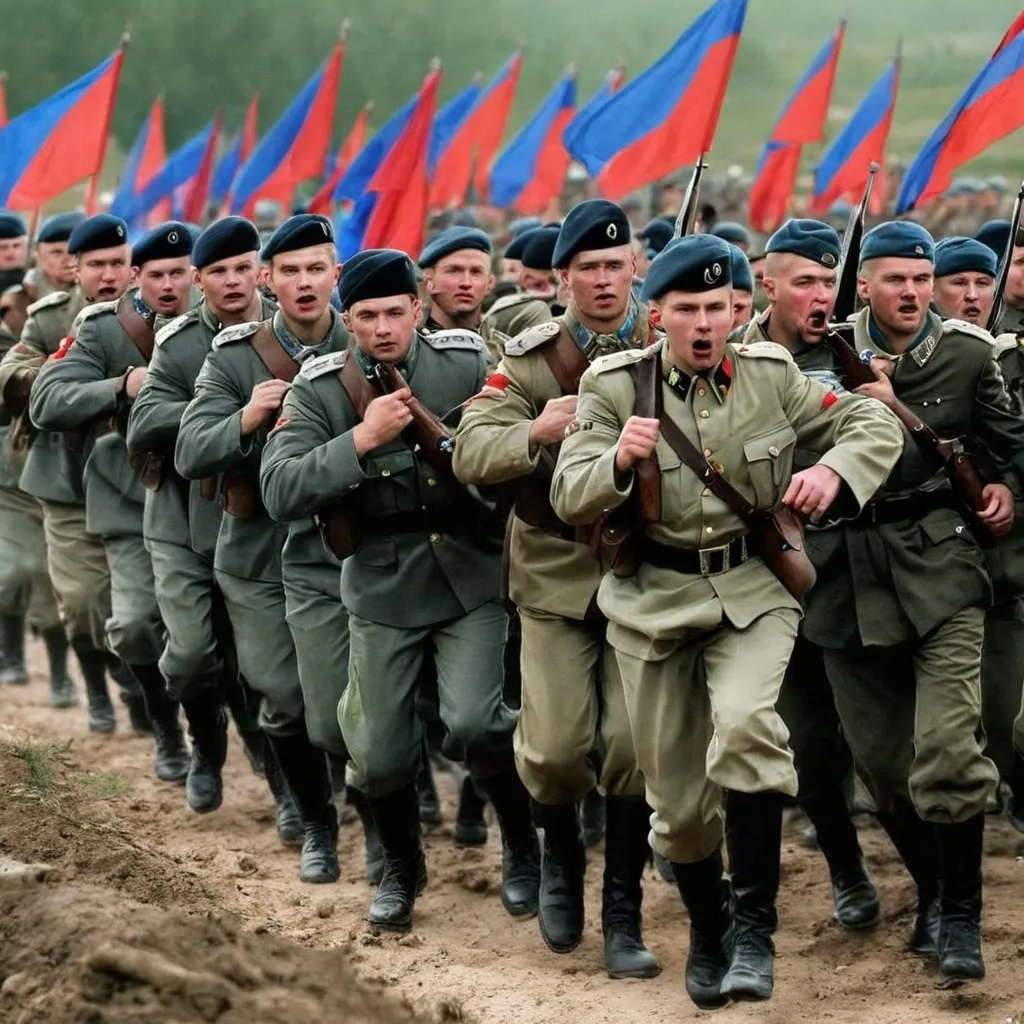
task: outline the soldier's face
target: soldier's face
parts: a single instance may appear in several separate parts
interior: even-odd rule
[[[447,256],[425,272],[424,284],[432,302],[450,317],[462,317],[479,312],[485,296],[493,287],[495,283],[488,254],[475,250],[462,250]]]
[[[148,307],[163,316],[177,316],[187,311],[190,305],[191,273],[191,262],[188,256],[148,261],[138,271],[139,294]]]
[[[418,298],[412,294],[362,300],[355,303],[343,314],[343,321],[360,350],[380,362],[396,362],[405,358],[411,345],[416,325],[422,316],[422,307]]]
[[[772,253],[764,263],[762,285],[766,298],[771,305],[771,321],[787,336],[812,344],[820,342],[828,332],[828,315],[832,305],[837,282],[837,271],[822,266],[816,262],[791,253]]]
[[[745,325],[751,321],[753,305],[753,297],[752,293],[736,289],[733,289],[733,329]]]
[[[215,314],[237,314],[246,311],[252,302],[259,278],[258,254],[254,251],[216,262],[194,272],[194,281],[202,291],[209,305]]]
[[[521,265],[519,280],[521,287],[527,292],[535,294],[550,294],[555,287],[551,271],[532,269]]]
[[[995,286],[995,278],[991,275],[983,272],[968,271],[935,278],[934,299],[941,313],[947,317],[963,320],[976,325],[984,327],[988,320],[994,298]]]
[[[720,363],[725,351],[726,341],[733,327],[733,291],[727,286],[706,292],[696,293],[676,291],[668,293],[652,304],[660,316],[662,328],[666,333],[671,363],[690,373],[701,373],[713,369]]]
[[[6,270],[22,268],[26,266],[28,241],[27,236],[23,236],[16,238],[0,239],[0,270]]]
[[[628,308],[633,279],[636,269],[636,259],[630,244],[607,249],[580,252],[574,255],[567,268],[560,271],[561,281],[578,312],[593,321],[613,323],[622,319]]]
[[[507,258],[503,258],[501,266],[501,280],[505,282],[519,283],[521,278],[522,268],[521,261]]]
[[[75,266],[73,258],[67,252],[67,242],[40,242],[36,248],[36,262],[38,267],[52,283],[62,288],[67,288],[73,286],[75,282]]]
[[[88,251],[78,256],[76,265],[78,282],[86,298],[91,302],[110,301],[120,298],[128,288],[131,278],[130,256],[131,251],[128,245]]]
[[[297,323],[314,323],[321,318],[329,306],[332,292],[336,285],[340,271],[333,245],[319,245],[273,256],[270,267],[265,268],[267,282],[277,298],[283,314]]]
[[[1010,267],[1004,293],[1006,302],[1018,310],[1024,310],[1024,246],[1016,246],[1013,250]]]
[[[899,335],[915,336],[922,328],[933,293],[934,279],[933,265],[928,260],[893,257],[881,257],[865,262],[858,280],[858,289],[862,300],[870,304],[873,314],[880,325]]]

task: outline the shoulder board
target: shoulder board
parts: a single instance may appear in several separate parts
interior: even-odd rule
[[[103,314],[116,312],[118,301],[114,301],[94,303],[86,306],[78,313],[73,322],[72,329],[72,334],[76,333],[86,321]]]
[[[943,334],[958,333],[966,334],[985,342],[991,346],[994,342],[994,338],[988,331],[983,328],[963,320],[953,319],[947,319],[943,321]]]
[[[39,299],[31,304],[27,308],[27,314],[31,315],[41,310],[51,307],[57,307],[65,305],[71,300],[71,293],[66,291],[55,291]]]
[[[589,369],[592,374],[598,375],[615,370],[625,368],[646,359],[655,357],[660,350],[661,346],[657,344],[643,349],[629,349],[599,357],[592,362]]]
[[[1016,334],[1011,333],[1007,333],[996,336],[993,343],[994,353],[995,357],[999,357],[1009,351],[1020,351],[1020,346]]]
[[[532,293],[521,292],[504,296],[496,300],[487,311],[487,317],[500,312],[539,298],[541,297]]]
[[[551,320],[531,327],[505,343],[505,354],[511,356],[520,356],[556,338],[560,334],[561,326],[558,321]]]
[[[343,350],[304,360],[298,373],[301,377],[311,380],[319,377],[331,371],[340,371],[345,365],[348,355],[347,350]]]
[[[781,345],[770,342],[762,341],[734,346],[733,351],[738,355],[755,358],[766,358],[786,362],[793,362],[792,356],[788,350]]]
[[[260,325],[260,321],[252,321],[246,323],[230,326],[219,332],[214,338],[212,344],[215,349],[255,334]]]
[[[486,347],[483,338],[474,332],[466,330],[449,329],[420,335],[428,345],[437,350],[456,349],[482,351]]]
[[[197,310],[191,310],[186,313],[177,317],[166,324],[155,334],[155,342],[156,346],[160,346],[169,338],[178,333],[188,325],[197,322],[199,314]]]

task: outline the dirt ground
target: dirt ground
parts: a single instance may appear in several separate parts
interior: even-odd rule
[[[105,739],[88,734],[84,707],[60,712],[47,707],[42,651],[32,644],[33,683],[0,690],[0,1022],[6,1024],[190,1024],[201,1021],[235,1024],[334,1022],[465,1021],[480,1024],[670,1023],[690,1020],[902,1024],[1024,1024],[1024,838],[993,819],[987,837],[984,937],[988,979],[953,992],[938,989],[931,968],[901,950],[911,919],[912,887],[883,834],[866,822],[861,830],[870,869],[882,892],[885,914],[881,927],[866,936],[843,933],[832,921],[827,874],[819,854],[802,848],[795,826],[785,834],[775,997],[769,1004],[735,1005],[713,1013],[696,1011],[682,989],[688,927],[676,892],[652,874],[646,883],[645,936],[664,968],[653,981],[610,981],[603,971],[600,934],[600,857],[592,855],[587,894],[589,916],[584,943],[572,954],[558,957],[544,949],[535,921],[515,922],[502,911],[497,895],[500,855],[495,828],[484,850],[456,850],[449,826],[438,827],[426,835],[430,885],[416,907],[415,932],[403,937],[373,935],[363,921],[371,892],[363,879],[362,838],[358,824],[343,826],[340,844],[342,879],[336,886],[312,887],[298,883],[296,856],[277,844],[270,797],[233,740],[225,775],[225,806],[205,818],[187,811],[182,790],[153,779],[151,740],[133,737],[119,708],[119,733]],[[42,882],[27,885],[5,877],[3,857],[53,866]],[[439,777],[447,822],[454,817],[454,786]]]

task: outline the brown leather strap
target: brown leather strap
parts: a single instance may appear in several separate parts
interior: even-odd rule
[[[372,386],[363,373],[353,352],[350,348],[343,368],[338,374],[338,378],[352,405],[360,422],[364,419],[367,407],[380,393]]]
[[[267,320],[262,322],[256,332],[249,339],[249,343],[274,378],[291,383],[299,371],[299,365],[285,350],[278,339],[272,325],[272,320]]]
[[[154,348],[154,332],[152,323],[142,316],[135,307],[131,293],[125,293],[119,301],[116,311],[116,318],[122,328],[132,341],[144,359],[147,363],[151,360]]]
[[[635,415],[646,418],[660,419],[662,412],[662,392],[660,376],[660,358],[652,357],[633,364],[632,368],[636,389]],[[638,503],[641,521],[645,523],[659,522],[661,518],[661,475],[656,452],[651,457],[640,461],[635,465],[636,483],[635,493]]]
[[[559,387],[565,395],[578,393],[580,379],[590,363],[568,332],[564,325],[560,325],[560,332],[555,341],[544,346],[541,352]]]

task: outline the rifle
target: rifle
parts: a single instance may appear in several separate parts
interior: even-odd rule
[[[861,245],[865,224],[865,219],[873,189],[875,177],[879,170],[879,164],[872,162],[870,166],[869,177],[862,197],[857,207],[851,212],[842,242],[838,280],[829,320],[843,322],[856,311],[857,291],[857,282]]]
[[[701,154],[692,172],[680,211],[675,222],[674,237],[678,238],[694,233],[698,209],[700,184],[703,173],[707,166],[704,159],[706,154]]]
[[[1022,207],[1024,203],[1024,182],[1022,182],[1017,195],[1010,223],[1011,228],[1002,259],[992,306],[986,328],[993,335],[997,329],[1005,311],[1005,303],[1004,294],[1012,262],[1013,253],[1021,223]]]

